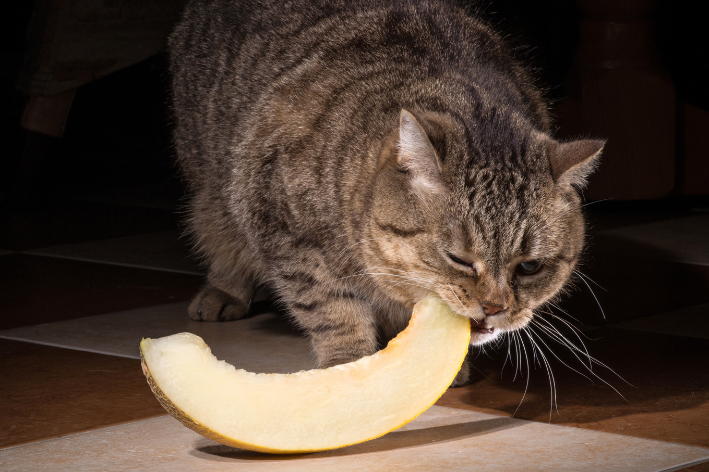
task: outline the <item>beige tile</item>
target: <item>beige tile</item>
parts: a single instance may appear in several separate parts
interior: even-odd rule
[[[25,252],[32,254],[119,265],[133,267],[155,269],[183,273],[202,275],[205,271],[190,254],[188,241],[180,235],[179,231],[165,231],[131,236],[35,249]]]
[[[223,446],[206,439],[187,429],[170,417],[162,417],[18,447],[0,450],[0,469],[16,471],[67,470],[75,471],[114,470],[196,471],[385,471],[392,470],[423,471],[551,471],[664,471],[709,460],[709,449],[688,446],[532,422],[434,406],[415,421],[381,438],[343,449],[313,454],[280,456],[249,452]]]
[[[613,327],[685,336],[707,339],[709,339],[709,303],[660,314],[621,322],[611,325]]]
[[[709,213],[703,213],[698,215],[668,220],[601,231],[598,234],[612,237],[627,242],[631,242],[637,245],[634,251],[639,255],[645,253],[667,260],[696,264],[709,265]],[[629,245],[619,243],[618,248],[628,255]]]
[[[250,318],[229,322],[198,322],[190,320],[186,315],[187,303],[183,302],[58,322],[0,331],[0,338],[10,339],[131,358],[139,358],[139,343],[144,336],[154,338],[182,332],[192,332],[202,337],[218,358],[250,371],[257,372],[286,373],[312,368],[315,363],[310,353],[308,341],[279,316],[271,313],[260,314]]]

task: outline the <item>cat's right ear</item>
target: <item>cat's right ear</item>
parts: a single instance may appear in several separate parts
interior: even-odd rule
[[[413,114],[402,108],[400,115],[399,134],[397,158],[397,164],[410,174],[412,185],[415,191],[423,193],[445,193],[445,187],[441,179],[441,171],[438,158],[435,150],[422,126]]]

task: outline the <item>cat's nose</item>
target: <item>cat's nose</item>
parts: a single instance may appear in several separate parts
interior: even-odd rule
[[[496,314],[497,313],[506,309],[508,307],[499,305],[491,304],[481,304],[482,309],[483,308],[485,315],[491,316]]]

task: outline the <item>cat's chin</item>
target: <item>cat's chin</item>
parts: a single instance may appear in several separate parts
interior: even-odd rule
[[[488,330],[481,330],[478,328],[473,327],[471,330],[471,334],[470,343],[473,346],[481,346],[489,343],[495,340],[500,337],[503,332],[503,330],[497,328],[493,328]]]

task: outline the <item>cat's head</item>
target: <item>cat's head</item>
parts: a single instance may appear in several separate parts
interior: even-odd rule
[[[474,319],[471,343],[478,345],[496,339],[504,332],[520,329],[530,322],[536,309],[556,295],[568,281],[582,251],[585,231],[577,189],[585,184],[586,176],[593,170],[604,143],[595,139],[559,143],[518,116],[496,116],[494,120],[468,125],[444,114],[419,112],[415,115],[403,109],[397,132],[381,155],[380,170],[373,189],[369,236],[364,255],[370,272],[380,274],[374,278],[392,299],[410,305],[433,290],[455,311]]]

